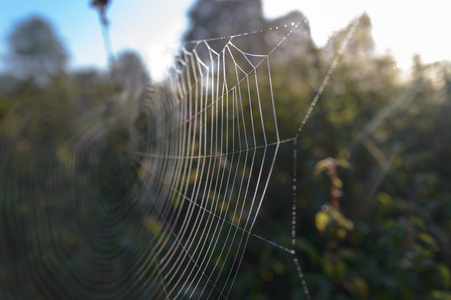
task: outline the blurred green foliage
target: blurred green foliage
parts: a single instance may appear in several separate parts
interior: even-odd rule
[[[451,299],[451,161],[449,157],[451,150],[451,62],[423,64],[420,55],[414,58],[411,76],[405,80],[391,55],[375,55],[369,16],[363,15],[344,55],[299,139],[297,167],[297,197],[298,214],[296,250],[313,299]],[[36,270],[41,269],[48,283],[20,292],[34,299],[58,298],[51,292],[71,284],[69,270],[85,260],[83,233],[92,232],[92,239],[101,238],[102,234],[127,233],[127,224],[142,223],[142,231],[121,235],[111,247],[125,251],[122,261],[115,261],[114,274],[130,272],[127,262],[146,243],[141,237],[147,234],[158,235],[163,225],[124,200],[134,189],[142,171],[131,154],[133,149],[144,149],[146,122],[139,109],[142,87],[146,85],[147,77],[138,57],[127,52],[118,61],[117,72],[121,86],[113,88],[108,75],[96,70],[68,72],[61,65],[66,56],[58,50],[57,55],[45,52],[45,58],[56,57],[57,72],[46,73],[44,81],[36,79],[36,66],[27,78],[2,75],[9,83],[0,85],[0,144],[1,162],[0,256],[9,258],[0,264],[1,295],[11,300],[18,281],[33,282]],[[347,32],[345,28],[334,34],[324,48],[314,47],[308,26],[292,34],[270,57],[273,89],[281,138],[292,138],[305,113]],[[301,299],[305,296],[291,256],[277,248],[251,237],[231,295],[231,299]],[[199,0],[191,13],[191,28],[186,35],[186,39],[222,36],[264,28],[266,24],[284,24],[303,17],[299,12],[271,22],[264,20],[259,1],[229,1],[217,6]],[[282,144],[267,193],[254,229],[257,234],[283,245],[290,244],[292,157],[293,146]],[[104,206],[114,210],[118,205],[136,211],[133,218],[122,220],[121,229],[110,228],[111,232],[96,232],[94,217]],[[275,37],[269,32],[263,37],[254,36],[251,48],[272,49]],[[86,196],[83,191],[89,191],[97,201],[89,209],[79,205]],[[68,261],[39,260],[38,255],[49,256],[56,249],[62,249],[58,256]],[[255,18],[254,24],[237,12],[250,12]],[[48,238],[38,241],[33,239],[46,236],[50,226],[56,228]],[[67,214],[75,218],[72,223],[60,222]],[[120,92],[123,101],[118,104],[112,100]],[[54,190],[43,173],[53,178]],[[224,15],[219,24],[215,15]],[[135,292],[134,299],[146,296]],[[81,274],[88,277],[103,273]],[[81,157],[80,153],[90,153],[89,157]],[[246,10],[240,10],[240,5],[248,5]],[[66,299],[76,299],[69,293]],[[81,229],[73,224],[84,224]]]

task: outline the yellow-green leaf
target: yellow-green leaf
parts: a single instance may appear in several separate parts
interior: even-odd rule
[[[438,244],[436,240],[430,235],[426,233],[421,232],[417,234],[417,237],[424,242],[433,247],[437,249],[438,248]]]
[[[317,228],[320,232],[323,232],[326,228],[329,223],[330,219],[330,217],[326,212],[320,211],[315,215],[315,224]]]

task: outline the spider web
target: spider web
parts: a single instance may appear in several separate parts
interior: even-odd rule
[[[2,257],[7,258],[1,269],[3,282],[0,293],[4,299],[36,298],[57,299],[180,299],[229,298],[248,243],[254,238],[264,241],[290,255],[308,300],[310,295],[294,246],[296,241],[296,186],[297,144],[300,134],[346,47],[348,41],[357,25],[356,20],[334,59],[296,134],[286,139],[281,139],[277,121],[277,104],[272,85],[270,57],[300,24],[293,24],[277,45],[266,54],[250,54],[241,49],[239,40],[255,33],[192,42],[188,51],[185,47],[166,83],[152,85],[146,97],[124,94],[113,100],[107,111],[91,109],[90,114],[74,115],[62,104],[43,112],[38,100],[47,99],[50,95],[39,95],[29,103],[30,107],[13,109],[2,122],[2,132],[8,131],[8,138],[2,145],[2,190],[5,200],[1,210],[5,246],[0,248]],[[293,144],[293,190],[292,215],[287,217],[291,224],[292,243],[288,247],[252,232],[264,201],[280,145]],[[53,118],[58,136],[46,137],[47,123],[26,145],[18,144],[31,110]],[[115,158],[108,157],[109,149],[125,135],[130,141]],[[107,198],[101,192],[105,175],[112,180]],[[28,170],[40,169],[41,180],[27,179]],[[104,175],[104,167],[118,164],[118,173]],[[121,182],[124,173],[134,179],[124,189]],[[48,146],[45,151],[32,147],[43,141]],[[219,40],[223,44],[219,50],[211,45]],[[64,91],[58,91],[51,97],[64,96]],[[130,123],[131,115],[137,118],[136,124]],[[14,130],[7,126],[11,124],[20,124]]]

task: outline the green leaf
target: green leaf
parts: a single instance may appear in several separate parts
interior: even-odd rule
[[[323,211],[319,211],[315,216],[315,224],[318,230],[322,233],[326,228],[330,221],[330,217],[329,214]]]
[[[426,233],[421,232],[417,234],[417,236],[419,239],[435,249],[439,249],[437,241],[430,235]]]
[[[351,281],[353,285],[354,289],[355,292],[359,299],[368,299],[368,295],[369,291],[368,283],[363,278],[359,277],[353,277]]]
[[[432,290],[432,295],[433,299],[447,300],[451,300],[451,293],[446,291],[440,291],[434,290],[433,292]]]
[[[437,267],[438,270],[443,279],[445,289],[449,289],[451,285],[451,274],[449,269],[446,265],[442,264],[439,264]]]

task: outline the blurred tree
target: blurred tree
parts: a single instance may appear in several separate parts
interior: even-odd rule
[[[262,11],[262,5],[260,0],[238,1],[220,1],[198,0],[192,8],[189,14],[191,22],[190,27],[184,37],[184,41],[191,40],[196,40],[228,36],[245,32],[253,31],[261,29],[264,22]]]
[[[190,22],[190,26],[182,39],[186,42],[190,41],[223,37],[259,30],[265,27],[265,21],[263,17],[262,5],[260,0],[234,1],[220,1],[198,0],[193,6],[189,14]],[[251,53],[256,53],[264,48],[264,41],[261,36],[254,36],[246,38],[246,49]],[[219,40],[212,43],[211,46],[217,50],[221,50],[227,39],[223,41]],[[189,50],[192,45],[188,44],[184,46]]]
[[[46,84],[52,76],[62,73],[65,69],[68,57],[65,49],[52,27],[46,20],[40,17],[34,17],[18,24],[9,37],[9,47],[7,57],[7,62],[9,63],[11,72],[15,75],[21,78],[32,78],[39,84]]]
[[[139,54],[134,51],[127,50],[122,52],[119,56],[115,67],[115,71],[117,75],[119,81],[121,85],[126,86],[130,88],[137,85],[143,86],[148,84],[149,80],[149,76],[146,68]]]
[[[127,50],[119,54],[114,70],[115,76],[118,81],[120,91],[117,96],[119,102],[118,104],[121,108],[122,116],[128,130],[129,138],[129,150],[134,149],[138,146],[138,139],[134,123],[138,117],[148,96],[148,91],[150,79],[146,68],[140,56],[135,51]]]

